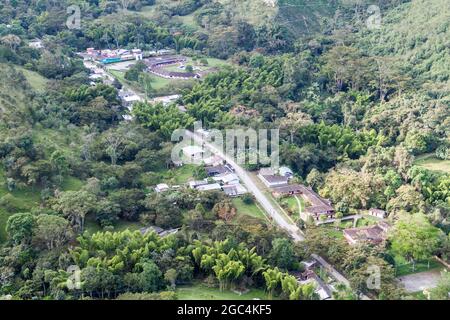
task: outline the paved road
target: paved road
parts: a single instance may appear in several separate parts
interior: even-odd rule
[[[275,206],[273,206],[269,199],[261,192],[245,169],[240,166],[230,157],[224,154],[222,150],[217,149],[214,145],[205,142],[202,137],[190,131],[186,130],[188,136],[204,148],[207,148],[210,152],[219,156],[232,166],[235,170],[235,172],[248,189],[255,197],[267,214],[272,217],[275,222],[282,228],[288,232],[295,241],[303,241],[304,239],[299,228],[285,220],[285,219]]]

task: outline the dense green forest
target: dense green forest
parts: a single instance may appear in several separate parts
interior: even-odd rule
[[[0,207],[0,296],[18,299],[178,299],[181,288],[200,284],[221,291],[254,289],[264,292],[263,299],[319,300],[313,285],[298,283],[293,273],[304,271],[301,261],[319,253],[350,279],[351,289],[338,287],[333,299],[357,299],[362,292],[374,299],[417,299],[422,296],[407,293],[397,285],[397,261],[417,263],[434,259],[450,261],[450,8],[447,0],[375,0],[382,17],[380,28],[368,28],[366,22],[374,12],[366,10],[373,1],[355,0],[286,0],[272,1],[192,0],[67,0],[59,1],[5,0],[0,5]],[[349,246],[336,230],[298,222],[307,240],[297,243],[264,214],[251,196],[231,200],[220,192],[201,192],[184,187],[159,194],[152,188],[159,183],[180,184],[204,177],[204,171],[186,166],[176,169],[168,166],[173,145],[169,138],[174,129],[190,127],[199,119],[208,128],[275,128],[280,130],[280,161],[294,171],[295,181],[312,187],[320,195],[330,199],[341,217],[376,208],[388,211],[387,220],[393,227],[386,241],[378,245]],[[130,112],[120,103],[119,90],[126,84],[142,89],[146,73],[137,67],[125,75],[125,80],[91,86],[88,72],[77,52],[90,47],[152,50],[171,49],[196,61],[222,61],[216,71],[199,80],[172,84],[159,91],[153,80],[148,80],[152,96],[165,95],[170,88],[181,95],[176,104],[166,106],[144,102],[133,105],[133,121],[122,120]],[[382,270],[381,288],[369,289],[365,286],[367,267],[377,264]],[[66,28],[67,7],[75,4],[81,8],[81,29]],[[444,276],[430,294],[433,299],[448,299],[449,278]],[[73,290],[66,286],[73,264],[81,270],[82,286]],[[149,226],[180,230],[163,238],[154,232],[142,233],[141,229]],[[44,48],[32,48],[29,43],[40,38]],[[259,165],[246,167],[254,172]]]

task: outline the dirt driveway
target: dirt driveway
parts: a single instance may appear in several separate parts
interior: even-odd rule
[[[414,292],[423,291],[424,289],[428,289],[436,287],[440,278],[441,269],[434,269],[434,270],[423,272],[408,275],[399,277],[398,279],[401,283],[407,292]]]

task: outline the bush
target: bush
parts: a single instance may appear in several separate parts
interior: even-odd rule
[[[244,204],[249,205],[254,204],[255,201],[253,196],[250,194],[246,194],[242,196],[242,200]]]
[[[0,206],[2,207],[9,212],[17,211],[18,207],[16,204],[17,199],[11,194],[9,193],[0,198]]]
[[[450,150],[449,146],[444,145],[437,147],[435,154],[438,159],[445,160],[450,160]]]

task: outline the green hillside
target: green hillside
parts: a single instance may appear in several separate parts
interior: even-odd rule
[[[449,92],[450,78],[450,8],[448,0],[414,0],[400,6],[393,10],[389,11],[382,18],[382,24],[380,30],[373,30],[362,32],[359,44],[373,54],[380,55],[394,56],[402,60],[406,71],[417,80],[434,82],[431,86],[438,86],[438,82],[444,85],[442,88]]]

